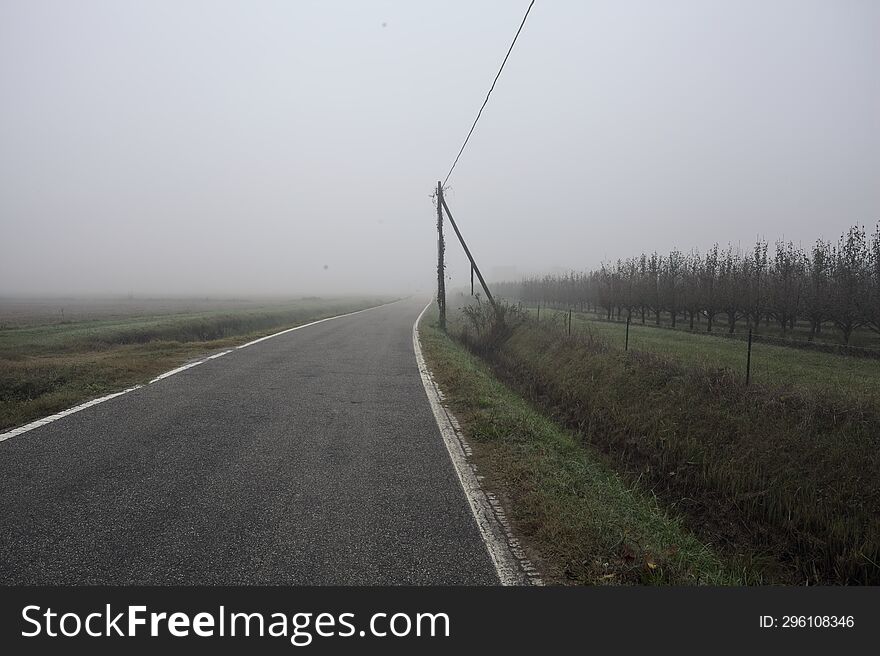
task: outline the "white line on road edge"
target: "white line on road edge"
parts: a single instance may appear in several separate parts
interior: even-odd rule
[[[500,504],[495,496],[484,491],[480,486],[475,467],[469,462],[470,448],[462,433],[457,419],[443,403],[443,396],[425,362],[420,345],[418,326],[424,314],[434,301],[430,301],[424,308],[413,325],[413,346],[420,375],[440,432],[488,552],[502,585],[542,585],[540,577],[525,555],[518,541],[513,535]]]
[[[0,434],[0,442],[7,440],[62,418],[111,399],[125,394],[143,386],[136,385],[125,390],[100,397],[47,417],[35,421],[4,433]]]
[[[297,330],[328,321],[354,315],[380,307],[398,302],[392,301],[360,310],[325,318],[281,331],[252,341],[236,347],[181,366],[161,374],[149,381],[147,385],[152,384],[186,370],[226,355],[236,350],[245,348],[260,342]],[[89,401],[71,408],[0,434],[0,442],[10,439],[85,409],[123,395],[143,387],[143,385],[136,385],[122,391],[106,395]]]

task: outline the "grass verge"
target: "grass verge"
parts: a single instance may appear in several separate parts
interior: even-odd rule
[[[476,329],[462,333],[467,344],[492,364],[495,373],[563,425],[576,432],[583,443],[603,452],[627,481],[636,482],[685,519],[688,526],[721,553],[745,560],[768,581],[795,583],[875,584],[880,581],[880,522],[880,406],[875,399],[801,386],[744,385],[744,375],[727,369],[687,365],[671,357],[635,350],[625,351],[600,338],[576,332],[569,336],[551,321],[521,318],[508,324],[501,340],[484,327],[494,325],[484,304]]]
[[[532,408],[524,399],[500,382],[486,364],[435,326],[436,314],[426,313],[419,330],[424,355],[451,409],[455,412],[471,445],[478,470],[485,478],[484,483],[504,500],[508,516],[543,574],[550,582],[578,584],[742,584],[753,580],[747,568],[734,566],[724,560],[658,504],[654,498],[636,485],[628,484],[614,472],[604,455]]]

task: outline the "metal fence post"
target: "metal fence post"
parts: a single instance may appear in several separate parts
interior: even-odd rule
[[[750,327],[748,335],[747,363],[746,374],[746,386],[748,386],[750,382],[750,366],[751,362],[752,340],[752,328]]]

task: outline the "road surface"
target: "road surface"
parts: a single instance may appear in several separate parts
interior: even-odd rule
[[[231,353],[0,443],[0,584],[498,584],[498,579],[438,430],[418,372],[412,346],[412,326],[424,302],[407,300],[289,332]]]

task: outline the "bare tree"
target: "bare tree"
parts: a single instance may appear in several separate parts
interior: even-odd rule
[[[810,324],[810,331],[809,340],[811,341],[820,333],[822,324],[828,316],[830,304],[829,295],[829,277],[832,260],[830,244],[818,239],[812,250],[807,266],[806,296],[805,301],[806,314]]]
[[[655,314],[655,321],[656,325],[660,325],[660,318],[663,307],[661,296],[660,281],[661,271],[663,267],[663,258],[655,252],[648,258],[648,275],[647,286],[649,291],[648,298],[649,305]]]
[[[662,308],[670,314],[672,327],[676,327],[677,316],[681,308],[679,295],[684,265],[684,256],[679,250],[673,249],[664,261],[660,276],[660,285],[662,297]]]
[[[863,227],[854,226],[841,238],[833,252],[830,302],[831,300],[831,319],[842,332],[845,344],[849,344],[853,330],[866,323],[866,293],[868,289],[868,251],[865,231]]]
[[[722,309],[727,318],[728,332],[733,334],[737,322],[745,313],[746,304],[745,291],[746,273],[741,255],[729,245],[723,255],[719,272],[719,289]]]
[[[880,333],[880,221],[878,221],[873,234],[870,247],[869,258],[870,275],[868,283],[869,289],[867,304],[865,315],[866,322],[869,327],[876,332]]]
[[[700,281],[700,297],[703,313],[707,320],[707,332],[711,332],[714,320],[719,311],[719,298],[717,285],[719,270],[719,248],[717,242],[703,260],[699,271]]]
[[[802,294],[804,283],[804,254],[791,242],[786,243],[778,240],[772,268],[767,276],[767,287],[768,311],[779,324],[784,335],[789,328],[793,329],[802,305]]]
[[[700,316],[703,306],[703,301],[701,293],[701,281],[702,259],[698,252],[692,252],[685,260],[682,289],[682,306],[689,319],[689,329],[694,330],[695,319]]]
[[[757,239],[751,257],[744,261],[745,280],[747,287],[747,298],[746,315],[750,325],[757,329],[760,319],[764,312],[766,283],[765,278],[768,264],[767,259],[767,242],[761,239]]]

